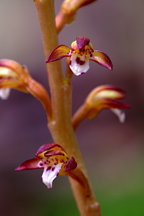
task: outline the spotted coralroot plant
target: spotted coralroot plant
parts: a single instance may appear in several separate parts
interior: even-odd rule
[[[72,117],[71,110],[72,104],[71,93],[72,91],[71,82],[73,75],[80,76],[85,73],[89,73],[89,61],[95,62],[109,70],[113,68],[112,63],[108,55],[101,51],[94,49],[90,39],[83,36],[77,36],[75,40],[70,47],[66,45],[58,45],[58,33],[64,28],[65,24],[70,24],[75,18],[77,13],[80,8],[96,1],[92,0],[66,0],[63,2],[59,12],[55,18],[54,11],[54,0],[34,0],[40,22],[40,26],[42,35],[42,39],[46,63],[45,63],[49,79],[50,96],[41,83],[33,79],[26,67],[12,60],[6,59],[0,59],[0,99],[7,99],[11,89],[15,89],[33,95],[42,105],[45,111],[48,122],[48,127],[51,133],[53,139],[53,143],[48,143],[40,147],[33,158],[26,161],[16,168],[16,171],[38,169],[43,169],[42,180],[48,189],[53,187],[53,180],[59,175],[68,176],[70,181],[75,199],[81,216],[100,216],[101,212],[99,204],[95,197],[91,187],[87,173],[78,144],[75,131],[80,124],[84,119],[94,119],[103,109],[108,109],[114,113],[119,118],[120,122],[124,122],[125,118],[125,114],[122,110],[128,108],[128,105],[119,101],[125,97],[125,93],[119,88],[109,85],[104,85],[97,87],[90,92],[81,106]],[[60,60],[65,57],[66,59],[66,74],[62,70]]]

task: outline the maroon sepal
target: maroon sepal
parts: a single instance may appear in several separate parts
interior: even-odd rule
[[[90,41],[91,40],[83,36],[80,36],[76,38],[77,47],[78,49],[82,49],[87,45],[88,45]]]
[[[59,60],[65,57],[69,57],[71,55],[69,54],[70,48],[68,46],[62,45],[60,45],[56,47],[51,53],[48,57],[46,61],[46,63],[48,63]]]
[[[94,50],[93,57],[89,59],[92,61],[94,61],[110,70],[114,69],[113,68],[113,65],[108,55],[103,52],[98,50]]]
[[[28,160],[24,162],[18,167],[14,170],[18,171],[25,170],[40,169],[44,167],[40,164],[40,159],[34,158],[29,160]]]
[[[70,162],[69,160],[68,164],[66,164],[65,168],[65,172],[67,172],[76,168],[77,167],[77,163],[73,157],[71,157]]]

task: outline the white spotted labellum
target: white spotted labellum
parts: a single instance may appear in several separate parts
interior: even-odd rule
[[[59,175],[69,175],[69,172],[77,167],[77,164],[74,158],[72,157],[69,158],[65,151],[64,150],[60,145],[52,143],[48,143],[50,144],[45,144],[40,147],[37,152],[35,158],[28,160],[23,163],[17,168],[15,169],[18,171],[24,170],[39,169],[43,169],[42,180],[43,182],[49,189],[52,188],[52,184],[54,179]]]
[[[71,48],[67,46],[63,45],[60,45],[54,49],[45,62],[48,63],[61,59],[65,57],[70,57],[70,62],[69,64],[70,68],[74,74],[78,76],[79,75],[86,73],[89,69],[89,61],[93,61],[109,69],[110,71],[113,68],[112,63],[109,57],[104,53],[98,50],[94,50],[92,44],[91,44],[89,39],[85,37],[81,36],[76,38],[76,42],[75,40],[71,45]]]
[[[98,113],[104,109],[109,108],[118,118],[121,123],[123,123],[125,120],[125,113],[121,110],[126,109],[128,109],[130,105],[120,102],[119,99],[123,99],[125,96],[125,94],[123,90],[119,88],[113,86],[107,85],[102,85],[104,86],[100,86],[91,91],[87,98],[85,103],[89,110],[88,115],[87,113],[87,118],[91,119],[97,116]]]

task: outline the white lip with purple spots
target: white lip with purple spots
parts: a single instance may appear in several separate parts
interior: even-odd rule
[[[62,163],[57,164],[52,166],[45,166],[44,169],[42,176],[42,180],[44,184],[49,188],[47,189],[51,189],[52,187],[53,180],[58,176],[60,169],[61,171]]]
[[[78,76],[85,73],[89,70],[89,59],[86,58],[86,56],[81,56],[77,54],[73,53],[70,60],[71,60],[70,63],[70,68],[74,74]]]

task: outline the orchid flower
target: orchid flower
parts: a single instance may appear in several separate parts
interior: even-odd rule
[[[0,98],[3,99],[7,99],[10,93],[10,89],[13,88],[24,92],[28,92],[26,89],[27,84],[25,81],[27,80],[29,76],[28,72],[27,72],[25,67],[22,66],[16,62],[12,60],[6,59],[1,59],[0,62]]]
[[[86,73],[89,69],[89,61],[93,61],[109,69],[110,70],[112,70],[112,63],[109,57],[104,53],[98,50],[94,50],[92,44],[91,44],[89,39],[85,37],[81,36],[76,38],[76,42],[75,40],[71,45],[71,48],[65,45],[60,45],[53,50],[49,56],[46,61],[46,63],[49,63],[54,61],[59,60],[65,57],[70,57],[70,61],[69,66],[73,73],[78,76],[79,75]]]
[[[15,89],[26,93],[30,93],[32,95],[38,100],[39,100],[45,109],[48,115],[51,116],[51,105],[49,96],[45,88],[38,82],[32,78],[27,69],[25,66],[21,65],[15,61],[8,59],[0,59],[0,98],[2,99],[6,99],[9,97],[10,91],[11,89]]]
[[[123,109],[125,109],[129,108],[129,105],[121,102],[120,103],[119,99],[123,99],[125,96],[125,95],[124,91],[119,88],[112,86],[108,85],[105,85],[97,87],[90,92],[85,101],[82,105],[76,112],[73,116],[72,121],[73,128],[76,129],[79,125],[85,118],[90,119],[92,119],[96,117],[102,110],[106,109],[110,109],[118,118],[121,123],[123,123],[125,120],[125,114],[123,111]]]
[[[125,120],[125,113],[120,109],[125,109],[129,108],[129,105],[123,103],[118,101],[118,99],[122,99],[126,96],[125,95],[124,91],[119,88],[112,86],[108,85],[104,85],[94,89],[88,96],[86,100],[87,107],[88,105],[90,110],[87,117],[90,119],[95,117],[99,112],[106,108],[110,108],[111,111],[118,117],[120,122],[123,123]]]
[[[54,179],[59,175],[69,175],[69,172],[77,167],[77,164],[74,158],[72,157],[69,158],[67,154],[61,146],[57,144],[51,143],[47,144],[45,144],[40,147],[37,152],[35,158],[28,160],[23,163],[17,168],[15,169],[18,171],[22,170],[39,169],[43,169],[42,180],[43,182],[49,189],[52,188],[52,184]]]

